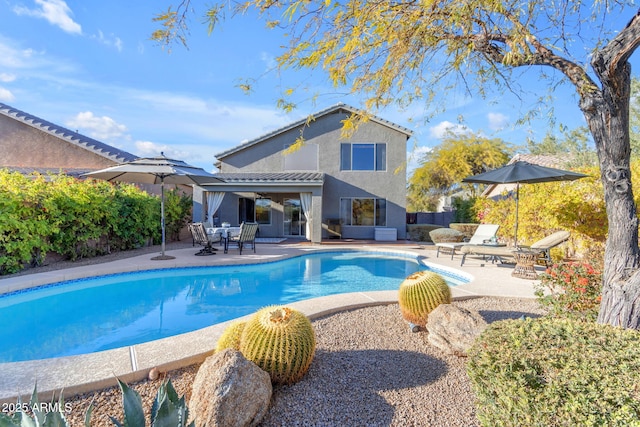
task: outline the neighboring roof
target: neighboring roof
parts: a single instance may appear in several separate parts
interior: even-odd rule
[[[246,185],[259,186],[272,185],[276,186],[297,184],[298,185],[322,185],[324,181],[324,173],[312,172],[281,172],[277,173],[220,173],[212,175],[219,181],[210,183],[201,183],[202,186],[214,185],[218,186],[231,185]]]
[[[16,172],[25,175],[29,175],[35,173],[43,175],[55,175],[61,173],[61,172],[68,176],[80,178],[85,174],[92,171],[92,169],[76,168],[45,168],[23,167],[0,167],[0,169],[6,169],[12,172]]]
[[[274,136],[305,125],[309,121],[308,117],[300,120],[268,133],[255,139],[248,141],[228,150],[214,155],[218,159],[223,158],[252,146],[260,143]],[[363,111],[342,103],[340,103],[311,115],[315,119],[330,114],[341,111],[353,114],[367,114]],[[405,134],[408,138],[412,136],[413,132],[406,128],[376,116],[371,115],[369,120],[396,130]]]
[[[523,154],[516,154],[507,164],[512,164],[518,161],[524,161],[529,163],[538,165],[542,166],[555,168],[562,167],[566,160],[554,155],[545,155]]]
[[[49,134],[72,144],[93,152],[98,155],[109,159],[117,163],[122,163],[132,161],[139,157],[101,142],[45,120],[9,106],[0,102],[0,114],[21,122],[27,125]]]

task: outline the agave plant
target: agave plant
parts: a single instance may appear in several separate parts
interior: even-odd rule
[[[179,397],[170,380],[163,382],[158,391],[151,409],[151,427],[167,426],[176,427],[195,427],[195,420],[188,424],[188,408],[184,397]],[[122,392],[124,416],[123,424],[113,417],[110,417],[111,421],[118,427],[146,427],[146,421],[142,404],[142,400],[138,392],[132,389],[125,383],[118,379],[118,382]]]

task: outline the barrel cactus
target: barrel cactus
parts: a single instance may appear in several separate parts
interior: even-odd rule
[[[301,379],[308,370],[310,366],[315,353],[315,334],[310,320],[302,313],[287,307],[279,306],[268,306],[258,311],[245,325],[240,344],[240,350],[244,357],[252,361],[269,373],[274,384],[292,384]]]
[[[443,278],[439,274],[428,271],[419,271],[407,277],[401,284],[399,290],[399,304],[403,318],[411,324],[425,327],[429,313],[441,304],[447,304],[451,302],[451,292],[449,287]]]
[[[231,324],[225,329],[220,337],[217,342],[215,349],[216,353],[228,348],[234,349],[239,351],[241,338],[246,322],[237,321]]]

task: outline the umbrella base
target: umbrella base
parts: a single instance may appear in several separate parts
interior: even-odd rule
[[[150,258],[152,259],[150,260],[168,260],[175,259],[175,257],[174,256],[166,255],[159,255],[155,257]]]

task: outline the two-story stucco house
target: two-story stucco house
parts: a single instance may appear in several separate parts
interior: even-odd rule
[[[243,222],[259,222],[259,237],[301,237],[318,244],[324,238],[339,236],[344,239],[406,238],[406,145],[412,133],[408,129],[374,116],[360,125],[355,133],[348,139],[341,138],[343,121],[359,110],[342,103],[314,114],[312,121],[302,120],[216,155],[219,171],[216,177],[222,181],[194,189],[194,219],[218,223],[227,222],[233,225]],[[301,149],[287,155],[284,151],[302,135],[305,141]]]

